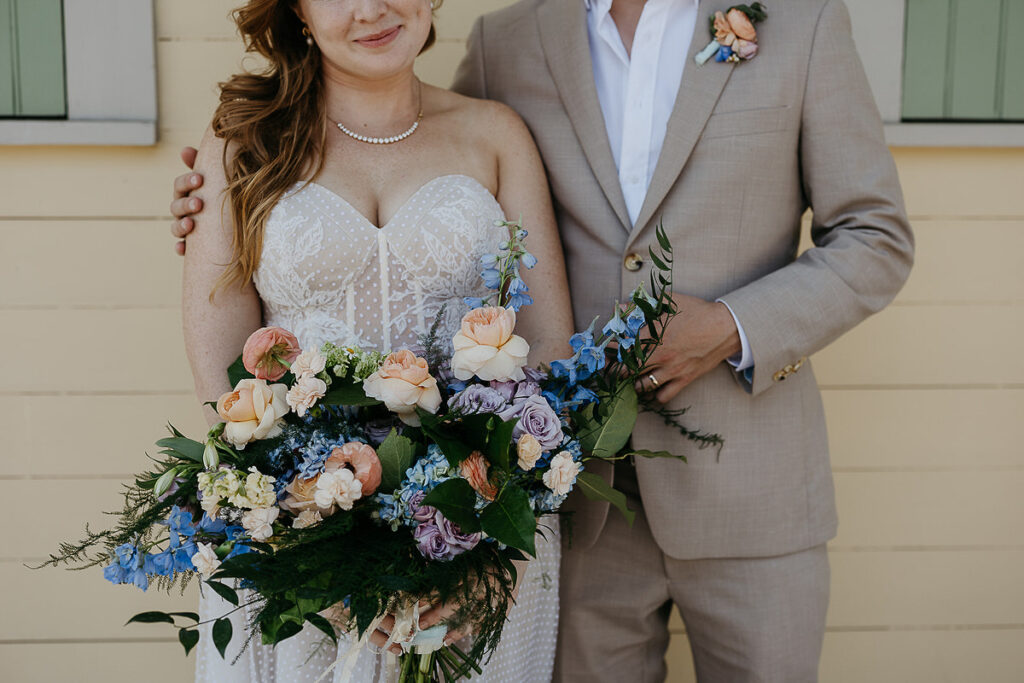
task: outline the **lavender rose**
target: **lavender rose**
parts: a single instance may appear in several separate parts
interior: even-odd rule
[[[541,392],[540,384],[536,381],[528,378],[519,382],[500,382],[492,381],[489,386],[500,393],[505,400],[511,403],[517,400],[524,399],[534,395],[539,395]]]
[[[410,515],[413,520],[420,523],[429,522],[433,520],[436,510],[433,506],[422,505],[421,501],[425,498],[426,494],[422,491],[418,491],[411,496],[408,501],[408,508],[411,514]]]
[[[413,532],[414,537],[417,541],[417,545],[418,549],[424,557],[433,560],[446,560],[452,558],[451,550],[445,541],[438,527],[433,521],[429,521],[420,524]]]
[[[449,399],[449,408],[465,413],[498,413],[507,407],[506,400],[500,392],[491,387],[473,384]]]
[[[535,437],[544,450],[550,450],[560,445],[563,439],[561,422],[558,416],[545,399],[537,394],[517,402],[509,409],[500,414],[503,420],[508,420],[518,416],[519,420],[513,432],[513,439],[517,440],[522,434],[527,433]]]
[[[453,557],[466,551],[473,549],[481,540],[481,533],[465,534],[460,527],[446,518],[438,511],[435,515],[435,522],[442,536],[449,547]]]

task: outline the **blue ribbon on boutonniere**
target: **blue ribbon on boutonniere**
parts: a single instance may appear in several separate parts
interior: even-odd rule
[[[753,59],[758,51],[756,24],[764,20],[767,15],[765,6],[759,2],[755,2],[750,5],[734,5],[724,12],[718,10],[709,19],[709,25],[712,41],[694,57],[698,65],[703,65],[713,56],[717,62],[736,62]]]

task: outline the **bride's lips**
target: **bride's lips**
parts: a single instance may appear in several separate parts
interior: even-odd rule
[[[388,44],[394,40],[397,36],[401,27],[397,26],[375,34],[366,36],[356,40],[355,42],[366,47],[381,47]]]

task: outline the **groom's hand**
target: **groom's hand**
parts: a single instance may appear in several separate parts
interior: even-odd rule
[[[655,399],[662,403],[667,403],[689,384],[713,369],[728,358],[741,351],[741,342],[735,321],[725,303],[709,302],[695,297],[678,294],[672,294],[678,308],[678,314],[665,329],[662,342],[650,359],[651,371],[638,384],[637,391],[655,392]]]
[[[174,197],[170,206],[170,211],[175,218],[171,226],[171,234],[179,240],[175,245],[176,254],[184,255],[186,248],[185,237],[194,230],[195,225],[191,216],[201,211],[203,204],[202,200],[197,197],[189,197],[190,193],[203,185],[203,175],[198,173],[188,172],[174,179]],[[180,153],[181,159],[189,169],[193,169],[198,151],[192,147],[184,147]]]

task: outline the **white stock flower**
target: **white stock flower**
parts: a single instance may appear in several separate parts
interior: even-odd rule
[[[296,529],[303,529],[318,524],[323,520],[322,516],[318,510],[306,509],[299,513],[299,515],[293,520],[292,527]]]
[[[567,495],[573,486],[580,471],[580,465],[574,461],[569,453],[563,451],[552,457],[550,468],[543,476],[543,483],[556,495]]]
[[[265,541],[273,535],[273,529],[272,524],[277,518],[280,512],[279,507],[274,507],[258,508],[247,511],[243,514],[241,522],[243,527],[249,534],[252,539],[256,541]]]
[[[351,510],[355,501],[362,496],[362,483],[355,477],[353,472],[345,467],[333,472],[322,472],[317,481],[317,490],[313,497],[319,508],[330,508],[334,505],[338,505],[342,510]]]
[[[209,579],[212,574],[216,572],[221,563],[216,554],[212,544],[206,543],[201,543],[197,545],[198,552],[191,556],[191,562],[204,580]]]
[[[328,388],[324,381],[311,375],[302,375],[286,394],[286,401],[299,417],[303,417],[307,411],[320,399],[324,396]]]
[[[290,369],[297,379],[307,375],[313,376],[318,374],[324,370],[326,366],[326,359],[315,349],[302,352],[292,364]]]

